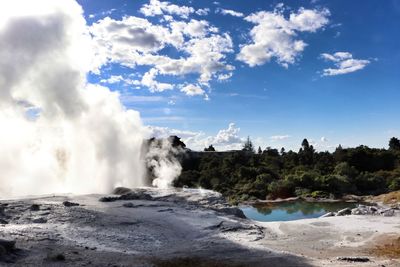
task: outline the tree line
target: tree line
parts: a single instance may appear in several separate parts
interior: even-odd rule
[[[256,151],[249,137],[245,142],[242,150],[223,152],[217,152],[212,145],[203,150],[216,153],[206,153],[187,150],[180,155],[180,159],[182,166],[182,174],[175,180],[174,185],[178,187],[186,186],[210,189],[220,192],[232,201],[241,201],[255,199],[272,199],[299,196],[334,198],[338,198],[346,194],[364,195],[369,194],[378,194],[396,190],[400,190],[400,140],[394,137],[389,140],[389,149],[370,148],[363,145],[353,148],[344,148],[339,145],[334,152],[317,152],[307,139],[304,139],[298,152],[292,151],[279,150],[268,147],[263,150],[259,147]],[[180,146],[184,147],[183,143],[179,141]]]

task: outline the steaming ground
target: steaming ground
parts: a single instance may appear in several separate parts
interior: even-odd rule
[[[399,217],[368,217],[352,216],[305,220],[290,222],[258,223],[242,218],[242,213],[237,208],[227,205],[218,193],[196,189],[165,189],[134,189],[123,196],[114,195],[50,196],[31,199],[1,201],[2,212],[2,222],[0,234],[0,239],[15,240],[18,250],[0,253],[3,264],[11,266],[275,266],[381,266],[398,266],[399,261],[376,258],[367,252],[376,238],[400,233],[398,226]],[[367,257],[371,260],[366,263],[353,263],[338,261],[337,256],[353,257],[358,256]]]

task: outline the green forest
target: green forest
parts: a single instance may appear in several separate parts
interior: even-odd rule
[[[292,151],[287,151],[283,148],[279,150],[268,147],[263,150],[261,148],[255,149],[250,139],[245,142],[242,150],[222,152],[215,151],[213,146],[204,149],[204,152],[196,152],[183,148],[178,156],[182,166],[182,173],[174,182],[175,187],[199,187],[220,192],[232,202],[260,199],[270,199],[294,197],[337,198],[347,194],[362,195],[374,195],[400,189],[400,140],[394,137],[389,140],[389,149],[370,148],[363,145],[353,148],[344,148],[339,145],[334,152],[318,152],[304,139],[298,152]],[[185,144],[177,137],[170,137],[174,147],[185,148]]]

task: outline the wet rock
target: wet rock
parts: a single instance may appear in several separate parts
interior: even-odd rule
[[[0,246],[4,248],[7,252],[11,252],[11,251],[15,250],[15,246],[16,242],[15,240],[10,240],[0,239]]]
[[[113,194],[118,195],[122,195],[132,192],[132,190],[128,188],[122,187],[118,187],[114,189],[112,193]]]
[[[167,212],[171,211],[172,213],[173,209],[171,208],[166,208],[168,209],[162,209],[157,211],[160,212]]]
[[[336,213],[336,216],[339,216],[350,215],[352,212],[350,208],[345,208],[341,210]]]
[[[391,208],[396,210],[400,210],[400,203],[392,203],[394,204],[390,204],[390,206]]]
[[[118,197],[112,196],[106,196],[99,199],[100,202],[111,202],[121,200],[154,200],[152,196],[149,194],[142,191],[131,191],[131,192],[124,194]]]
[[[370,260],[369,258],[365,257],[339,257],[336,259],[340,261],[355,262],[369,262]]]
[[[387,208],[372,206],[359,205],[358,207],[351,210],[351,214],[354,215],[372,215],[391,216],[395,216],[395,209],[391,208]]]
[[[222,196],[210,196],[203,200],[206,203],[214,205],[218,204],[222,204],[226,203],[225,197],[224,199]]]
[[[63,254],[58,254],[55,256],[55,260],[58,261],[65,261],[66,258],[65,257]]]
[[[379,212],[381,215],[386,216],[393,216],[394,214],[394,209],[390,208],[386,208],[388,209],[380,210]]]
[[[16,241],[10,240],[0,239],[0,262],[12,263],[15,262],[15,257],[14,253],[16,249],[15,246]]]
[[[42,217],[38,217],[40,218],[36,218],[32,220],[33,223],[37,223],[42,224],[43,223],[47,223],[47,219],[46,219]]]
[[[0,207],[0,217],[2,217],[6,216],[5,211],[5,207],[3,203]]]
[[[218,230],[222,232],[234,232],[241,231],[256,230],[256,232],[253,231],[248,233],[250,235],[262,233],[262,229],[261,227],[259,228],[254,226],[248,225],[244,225],[238,222],[228,221],[221,221],[221,222],[215,225],[207,227],[204,229],[213,230]]]
[[[153,198],[150,194],[139,191],[137,192],[131,192],[120,196],[119,199],[122,200],[153,200]]]
[[[32,204],[30,208],[31,211],[39,211],[40,209],[40,205],[36,204]]]
[[[8,224],[8,221],[4,219],[0,218],[0,224]]]
[[[222,221],[218,223],[218,224],[207,227],[204,229],[210,230],[214,230],[220,228],[224,222],[225,221]]]
[[[369,206],[368,208],[369,212],[373,213],[378,211],[378,208],[374,206]]]
[[[222,208],[214,208],[215,211],[223,213],[245,219],[246,217],[242,210],[238,208],[234,207],[224,207]]]
[[[3,261],[4,257],[8,254],[7,253],[6,249],[2,246],[0,244],[0,261]]]
[[[79,204],[77,203],[72,202],[68,201],[64,201],[63,204],[65,207],[79,206]]]
[[[47,260],[56,261],[65,261],[66,259],[65,255],[61,253],[57,253],[55,254],[51,254],[47,255]]]
[[[122,221],[124,222],[120,222],[119,224],[124,226],[128,226],[137,225],[141,222],[139,221]]]
[[[101,202],[113,202],[119,200],[119,197],[105,196],[106,197],[102,197],[98,200]]]
[[[366,210],[364,210],[359,208],[355,208],[351,210],[351,214],[354,215],[362,215],[366,214]]]
[[[125,203],[121,206],[128,208],[132,208],[136,206],[132,203],[130,202],[129,202],[127,203]]]

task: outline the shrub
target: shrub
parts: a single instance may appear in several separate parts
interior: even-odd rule
[[[329,192],[335,195],[340,195],[347,192],[351,191],[352,187],[352,186],[349,182],[346,176],[334,175],[323,175],[325,176],[321,176],[318,178],[319,186],[318,184],[318,189],[324,191]]]
[[[311,191],[310,189],[298,187],[295,190],[295,195],[299,197],[308,197],[310,195]]]
[[[294,195],[295,186],[294,185],[291,181],[283,179],[284,180],[278,180],[273,182],[269,184],[268,189],[269,194],[268,197],[270,199],[280,198],[284,198],[293,197]]]
[[[393,191],[400,190],[400,177],[393,179],[390,183],[388,189],[389,187],[389,190]]]
[[[385,180],[382,176],[371,173],[365,172],[357,176],[356,181],[355,179],[355,184],[358,190],[361,194],[375,194],[384,193],[386,190],[386,184]]]
[[[314,191],[311,193],[311,197],[316,198],[329,198],[330,196],[330,194],[324,191]]]

